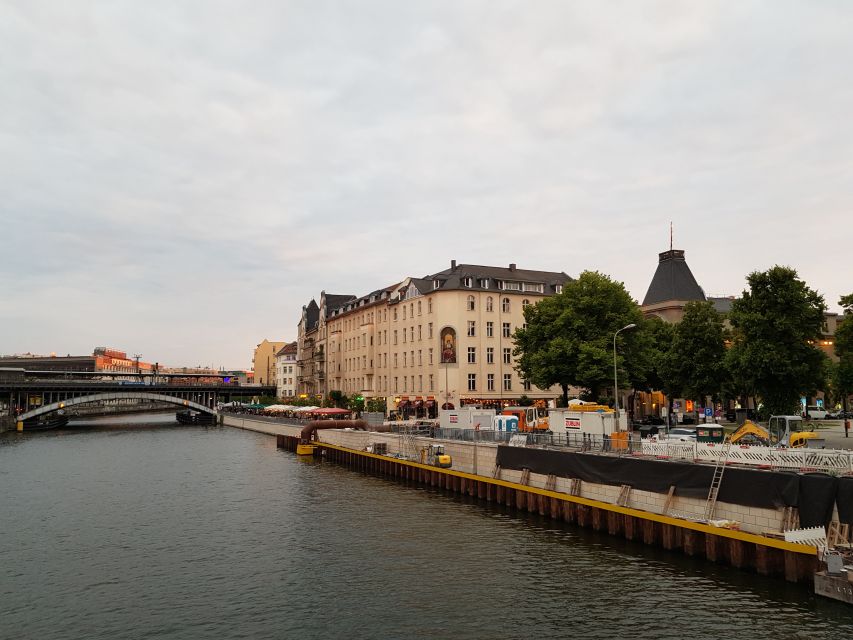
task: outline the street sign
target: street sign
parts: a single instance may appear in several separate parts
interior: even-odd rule
[[[704,415],[707,417],[711,417],[712,415],[712,408],[710,407],[706,407],[704,410]]]

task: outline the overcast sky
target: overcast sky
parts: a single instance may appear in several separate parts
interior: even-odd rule
[[[321,292],[361,294],[409,276],[422,276],[461,262],[561,271],[601,270],[619,281],[641,302],[674,223],[676,248],[684,249],[695,276],[708,295],[739,294],[747,273],[779,263],[791,266],[836,309],[839,296],[853,291],[853,2],[572,2],[427,1],[75,2],[2,1],[0,15],[0,353],[90,353],[94,346],[113,346],[165,364],[246,367],[261,338],[294,340],[302,305]]]

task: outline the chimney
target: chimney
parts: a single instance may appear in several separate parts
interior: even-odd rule
[[[454,259],[452,260],[451,261],[451,268],[452,270],[456,268],[457,264],[456,260]]]
[[[517,265],[514,263],[510,263],[509,266],[509,270],[511,271],[515,271]]]

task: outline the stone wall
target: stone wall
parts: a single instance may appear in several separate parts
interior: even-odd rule
[[[0,433],[7,431],[11,431],[16,429],[16,422],[13,416],[0,416]]]

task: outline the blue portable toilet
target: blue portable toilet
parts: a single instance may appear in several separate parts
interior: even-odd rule
[[[501,415],[495,417],[495,421],[498,432],[518,432],[518,416],[509,416]]]

